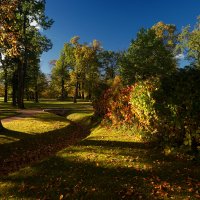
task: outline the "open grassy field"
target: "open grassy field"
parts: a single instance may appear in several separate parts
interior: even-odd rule
[[[61,105],[69,110],[65,117],[57,116],[46,112],[24,119],[3,123],[7,130],[1,133],[0,154],[0,158],[4,165],[1,164],[0,170],[1,174],[0,179],[0,199],[104,199],[200,199],[200,166],[198,161],[193,161],[186,157],[179,155],[171,155],[165,156],[162,151],[151,144],[141,141],[135,136],[134,132],[109,129],[91,121],[92,111],[91,107],[89,103],[79,103],[77,104],[54,102],[48,106],[57,107]],[[47,103],[43,102],[43,106],[47,109]]]

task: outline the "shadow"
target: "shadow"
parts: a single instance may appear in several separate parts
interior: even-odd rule
[[[62,194],[63,199],[95,199],[99,200],[108,199],[156,199],[185,199],[190,195],[191,199],[195,199],[195,190],[191,192],[187,190],[191,188],[197,188],[199,178],[199,174],[195,177],[194,181],[192,175],[188,180],[188,171],[190,176],[193,173],[185,168],[192,167],[187,163],[183,162],[179,165],[170,164],[168,163],[162,164],[159,168],[155,165],[151,170],[139,170],[133,167],[129,168],[124,166],[120,167],[109,167],[101,163],[99,164],[93,161],[87,161],[79,159],[79,157],[74,157],[69,155],[65,157],[54,156],[48,159],[34,165],[30,168],[23,169],[16,173],[8,176],[0,178],[0,182],[8,183],[6,190],[6,194],[12,195],[14,198],[25,199],[59,199]]]
[[[165,76],[160,79],[160,85],[158,89],[154,91],[153,95],[153,99],[155,100],[154,108],[156,112],[157,121],[156,128],[158,131],[158,138],[162,143],[166,143],[179,148],[182,144],[186,147],[191,146],[193,153],[198,154],[198,147],[200,147],[200,140],[198,136],[198,132],[200,125],[200,86],[200,70],[192,67],[186,67],[177,70],[173,73],[169,75]],[[187,133],[191,136],[191,145],[185,145],[184,144],[185,140]]]
[[[137,148],[142,149],[149,149],[151,148],[153,144],[148,143],[132,142],[127,142],[115,141],[99,140],[94,140],[88,139],[90,140],[85,140],[81,142],[82,147],[83,145],[88,146],[99,146],[109,148],[115,147],[118,148],[126,148],[139,149]]]
[[[90,134],[89,130],[75,123],[71,123],[71,124],[63,128],[52,131],[37,135],[32,135],[24,133],[20,133],[18,132],[5,130],[3,134],[7,136],[20,139],[20,140],[10,143],[0,144],[0,157],[1,161],[0,166],[0,175],[6,174],[10,172],[16,171],[22,167],[29,165],[46,157],[54,154],[59,151],[68,146],[76,143]]]
[[[76,113],[83,113],[88,114],[92,112],[92,108],[91,110],[85,109],[76,109],[70,108],[72,109],[66,108],[68,109],[64,108],[47,108],[49,109],[44,109],[45,112],[47,112],[60,116],[66,117],[71,114]]]
[[[14,138],[19,139],[23,139],[31,136],[29,135],[31,134],[19,132],[11,130],[5,129],[4,129],[0,131],[0,135],[4,135],[5,136]]]
[[[140,195],[144,199],[149,199],[151,189],[143,179],[145,177],[150,173],[146,172],[140,172],[134,169],[122,168],[108,168],[101,166],[96,166],[96,162],[88,162],[65,159],[61,157],[55,156],[47,160],[33,166],[31,169],[30,174],[28,171],[23,174],[23,170],[16,175],[0,178],[1,181],[11,183],[12,186],[7,191],[8,194],[12,194],[16,198],[29,199],[27,198],[36,199],[58,199],[62,193],[64,199],[122,199],[123,195],[125,199],[138,199]],[[145,187],[145,194],[144,190]]]

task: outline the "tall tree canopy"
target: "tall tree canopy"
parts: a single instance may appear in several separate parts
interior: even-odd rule
[[[39,60],[38,58],[43,51],[48,51],[52,46],[50,41],[44,35],[43,37],[38,28],[46,29],[50,28],[53,22],[50,18],[50,21],[45,14],[45,0],[9,0],[2,0],[0,3],[0,47],[1,53],[9,56],[13,58],[16,65],[18,87],[16,91],[17,91],[17,100],[19,108],[24,108],[24,104],[23,100],[24,96],[25,80],[28,68],[34,58],[34,60]]]
[[[163,38],[158,37],[155,30],[151,29],[141,29],[138,33],[136,39],[132,41],[130,46],[124,54],[121,64],[122,65],[121,70],[121,74],[126,84],[130,84],[139,79],[145,79],[151,76],[161,76],[169,73],[176,69],[176,64],[174,56],[170,50],[168,50],[164,42]]]

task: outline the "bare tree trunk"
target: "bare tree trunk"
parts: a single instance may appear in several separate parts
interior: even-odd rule
[[[82,82],[82,93],[81,98],[84,99],[85,98],[84,91],[84,82]]]
[[[24,109],[24,65],[21,65],[21,63],[19,63],[18,68],[18,89],[17,93],[18,91],[17,100],[18,108],[23,109]]]
[[[4,129],[3,125],[2,124],[1,119],[0,121],[0,131]]]
[[[61,85],[61,100],[64,100],[65,96],[65,92],[64,83],[64,78],[62,76]]]
[[[74,94],[73,102],[76,103],[77,103],[78,89],[78,81],[76,81],[75,89]]]
[[[18,97],[17,101],[18,105],[18,108],[24,109],[24,95],[25,81],[28,58],[27,51],[27,39],[26,34],[27,14],[25,11],[23,14],[23,25],[22,30],[23,28],[23,33],[24,41],[23,39],[24,52],[22,62],[19,62],[18,69]]]
[[[4,71],[5,75],[4,73],[5,77],[4,90],[4,102],[7,103],[8,99],[8,79],[7,74],[7,70],[5,67]]]
[[[38,93],[38,85],[36,83],[35,88],[35,103],[38,103],[39,102]]]
[[[17,91],[17,83],[18,85],[17,78],[17,71],[15,71],[12,78],[12,105],[15,106],[17,105],[16,97]]]

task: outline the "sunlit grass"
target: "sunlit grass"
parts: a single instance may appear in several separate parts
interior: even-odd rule
[[[3,123],[4,128],[8,129],[6,130],[11,130],[23,133],[30,134],[39,134],[55,130],[63,128],[70,124],[64,118],[57,116],[53,114],[48,113],[44,113],[35,116],[22,119],[18,120],[15,120],[8,122]]]

